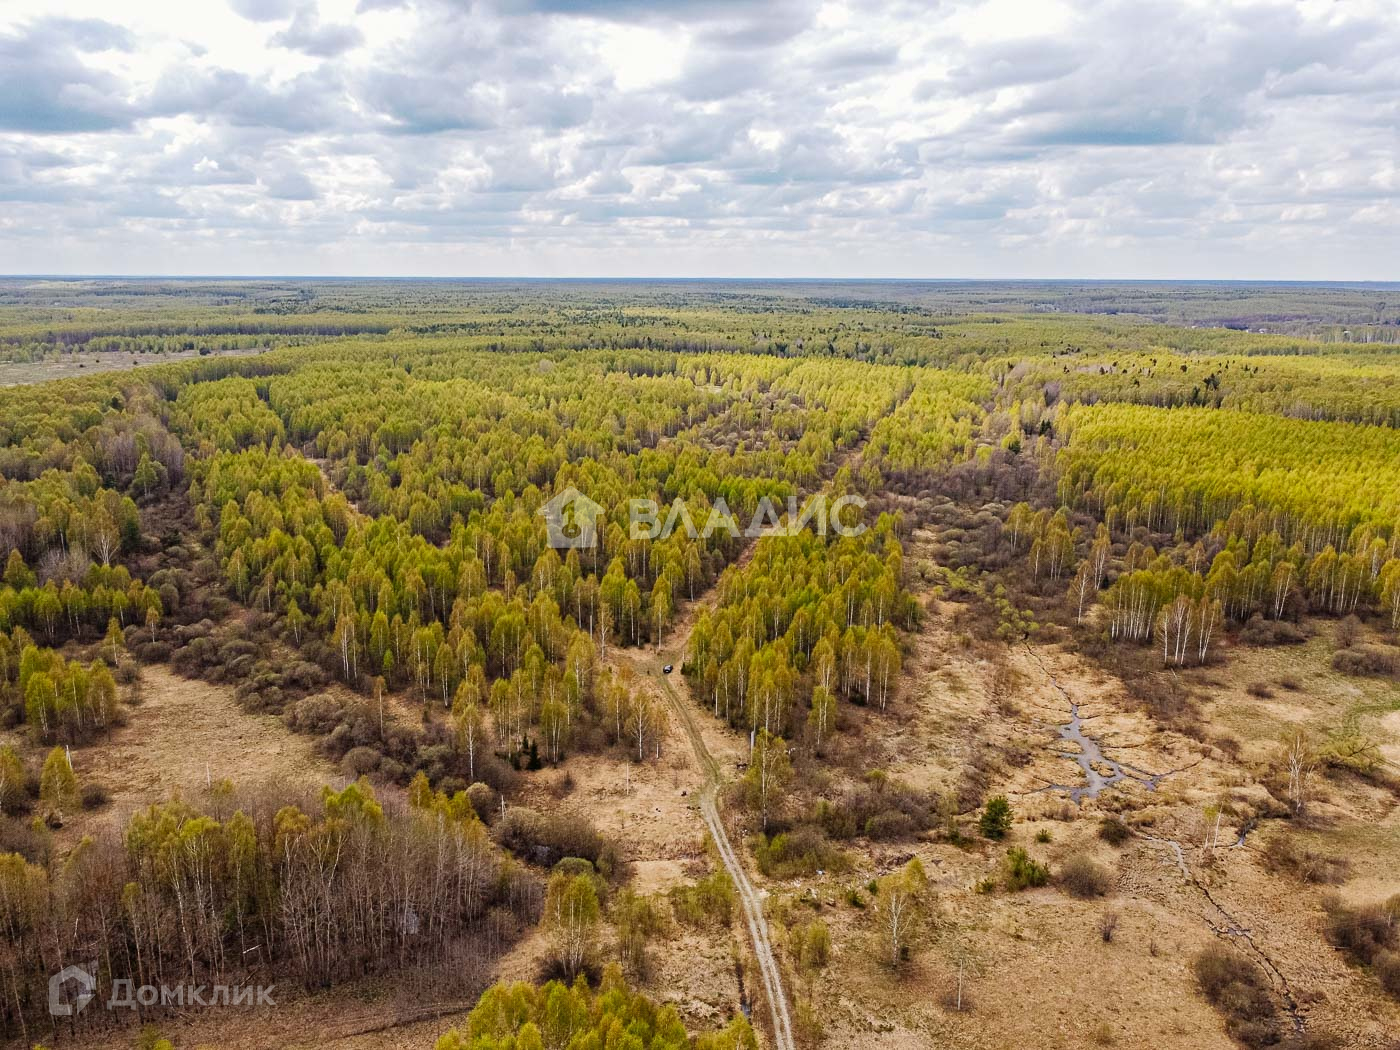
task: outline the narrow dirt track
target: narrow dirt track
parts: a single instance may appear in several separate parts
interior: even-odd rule
[[[640,652],[617,650],[617,656],[631,663],[635,670],[655,679],[690,743],[705,780],[699,792],[700,811],[725,868],[735,886],[769,1006],[773,1042],[776,1050],[795,1050],[788,1004],[778,960],[773,950],[761,900],[727,832],[719,810],[718,793],[724,779],[722,769],[706,745],[687,682],[681,677],[679,691],[662,669],[668,663],[680,668],[696,618],[703,609],[713,607],[719,593],[714,585],[687,605],[662,648],[648,656]],[[757,544],[750,544],[734,563],[743,566],[753,557]]]
[[[736,887],[770,1010],[771,1026],[775,1050],[795,1050],[787,998],[760,898],[748,876],[741,858],[733,847],[719,811],[718,793],[724,779],[720,766],[709,751],[695,716],[696,707],[688,686],[681,678],[682,696],[662,669],[665,664],[681,665],[698,612],[713,607],[717,599],[717,586],[711,586],[707,592],[689,603],[666,642],[650,662],[636,659],[633,664],[656,677],[670,706],[687,735],[705,779],[700,794],[700,811],[725,867]],[[836,459],[831,472],[857,460],[862,453],[868,432],[854,449],[844,450]],[[737,567],[746,565],[756,553],[757,543],[749,543],[734,563]]]
[[[720,767],[708,750],[694,716],[692,705],[680,696],[664,673],[660,678],[663,690],[674,712],[680,720],[706,778],[700,794],[700,807],[703,818],[714,840],[723,863],[737,889],[769,1005],[775,1045],[780,1050],[794,1050],[790,1018],[779,966],[773,952],[761,901],[747,875],[744,865],[732,846],[719,812],[717,796],[722,779]]]

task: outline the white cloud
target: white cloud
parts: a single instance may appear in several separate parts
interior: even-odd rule
[[[1400,106],[1400,26],[1384,1],[1227,3],[1156,0],[782,0],[761,4],[726,0],[247,0],[195,5],[167,0],[7,0],[0,23],[0,271],[899,276],[1398,277],[1395,132]]]

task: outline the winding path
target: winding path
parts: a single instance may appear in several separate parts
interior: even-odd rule
[[[796,1050],[780,968],[772,948],[761,900],[748,876],[742,861],[732,846],[718,808],[718,791],[723,779],[720,767],[707,748],[691,704],[681,697],[665,674],[659,674],[659,681],[669,704],[685,730],[705,778],[700,794],[700,809],[723,863],[733,882],[739,897],[770,1010],[774,1043],[778,1050]],[[671,643],[684,646],[685,637]]]
[[[775,1050],[796,1050],[781,970],[773,949],[761,900],[729,836],[719,810],[718,792],[725,779],[720,765],[707,748],[687,682],[680,677],[682,695],[662,667],[673,664],[677,678],[698,613],[714,606],[718,595],[717,584],[690,602],[675,624],[670,638],[649,657],[616,648],[615,654],[632,662],[635,668],[658,681],[663,695],[689,740],[704,779],[699,795],[700,812],[723,864],[736,889],[770,1011],[771,1028]],[[745,566],[755,553],[756,543],[748,544],[733,564]]]
[[[715,605],[718,585],[712,585],[704,594],[690,602],[683,618],[677,621],[674,632],[646,669],[657,678],[667,701],[687,735],[705,779],[699,797],[701,814],[737,892],[770,1010],[771,1026],[775,1050],[796,1050],[786,993],[760,898],[739,855],[731,843],[719,810],[718,793],[724,779],[721,767],[709,751],[695,715],[696,706],[689,697],[689,686],[682,680],[683,698],[662,669],[667,664],[679,667],[688,648],[690,634],[700,609]],[[839,453],[831,467],[831,473],[862,455],[868,430],[854,448]],[[734,563],[737,567],[745,565],[756,553],[757,543],[749,543]]]

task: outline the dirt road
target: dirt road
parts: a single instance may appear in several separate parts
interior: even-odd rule
[[[769,1005],[774,1044],[777,1050],[796,1050],[782,974],[772,947],[761,899],[748,876],[741,857],[733,847],[719,811],[718,793],[724,779],[721,767],[709,751],[696,718],[696,703],[679,671],[697,615],[702,609],[714,607],[718,588],[712,585],[706,593],[689,603],[675,623],[666,644],[649,660],[633,658],[634,667],[658,678],[665,697],[688,737],[705,780],[700,793],[700,811],[725,867],[735,885]],[[832,467],[832,472],[857,460],[865,444],[865,435],[855,448],[840,453]],[[749,543],[734,564],[739,567],[746,565],[756,553],[757,543]],[[668,676],[661,668],[672,664],[677,670]]]
[[[700,810],[723,862],[737,890],[769,1005],[775,1045],[780,1050],[794,1050],[789,1013],[780,970],[772,948],[762,902],[748,877],[742,861],[732,846],[719,812],[717,797],[722,778],[720,767],[708,750],[695,718],[693,703],[678,693],[669,676],[660,673],[659,678],[664,694],[685,731],[706,779],[700,794]],[[673,660],[672,656],[658,657],[657,665]],[[688,694],[689,690],[682,679],[681,688]],[[683,647],[685,638],[678,640]]]

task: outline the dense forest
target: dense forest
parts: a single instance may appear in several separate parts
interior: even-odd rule
[[[318,989],[473,950],[490,958],[564,906],[609,916],[625,963],[661,928],[645,901],[625,896],[609,844],[507,803],[534,772],[582,754],[659,764],[675,715],[633,662],[680,639],[677,671],[699,715],[738,732],[743,774],[723,801],[752,821],[749,849],[764,876],[843,869],[845,843],[951,836],[993,796],[983,773],[944,796],[863,764],[861,734],[905,718],[920,632],[946,601],[1005,648],[1064,638],[1131,683],[1151,671],[1226,664],[1235,645],[1300,642],[1317,619],[1374,635],[1336,655],[1339,671],[1392,681],[1400,664],[1400,364],[1383,337],[1352,343],[1328,325],[1394,331],[1393,294],[1296,293],[1192,294],[1173,307],[1195,322],[1278,315],[1243,328],[1166,326],[1131,287],[960,292],[950,287],[872,286],[848,303],[827,288],[444,284],[58,283],[40,301],[8,284],[0,301],[0,356],[25,364],[190,351],[190,358],[0,390],[0,927],[0,1028],[47,1039],[46,976],[79,956],[99,959],[105,982],[227,981],[258,967]],[[166,799],[73,843],[58,833],[102,802],[100,786],[78,782],[71,754],[100,756],[152,666],[233,688],[244,710],[274,715],[342,769],[343,780],[314,799],[265,785],[210,783],[198,799]],[[684,1025],[576,945],[558,959],[563,983],[494,988],[440,1047],[607,1046],[619,1029],[648,1046],[690,1046]],[[768,505],[788,525],[814,497],[857,497],[865,506],[858,534],[744,535]],[[572,488],[603,508],[590,543],[554,548],[542,511]],[[912,936],[890,909],[918,906],[922,876],[887,881],[878,915],[901,967]],[[693,526],[648,539],[629,528],[629,500],[683,508]],[[755,1046],[742,1020],[694,1046]],[[1301,813],[1304,791],[1296,769],[1288,800]]]

